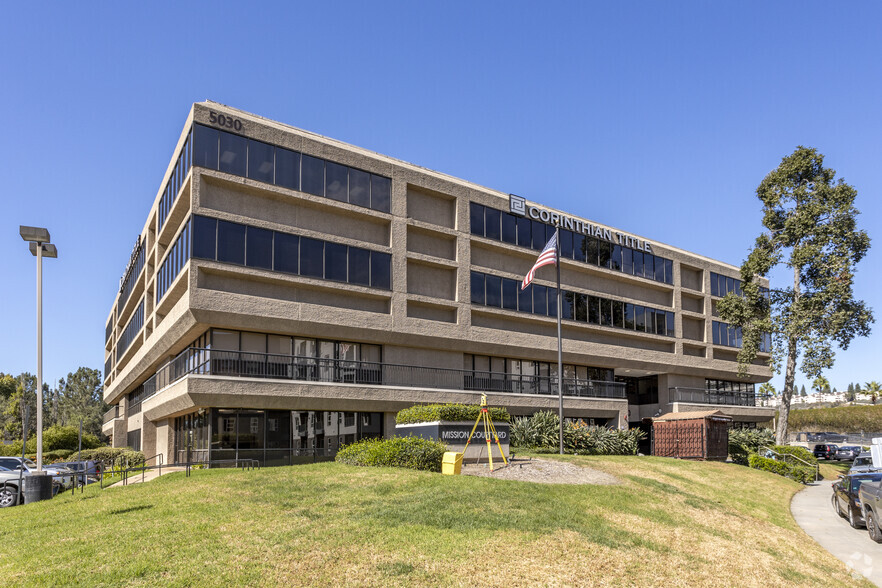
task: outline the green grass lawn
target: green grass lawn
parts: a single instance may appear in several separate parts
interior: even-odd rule
[[[389,469],[356,468],[333,463],[264,469],[259,471],[211,470],[169,474],[149,483],[102,490],[95,486],[45,502],[0,511],[4,539],[0,544],[0,573],[8,585],[297,585],[483,585],[798,586],[865,585],[798,528],[788,511],[791,497],[801,486],[784,478],[730,464],[693,462],[647,457],[570,457],[564,459],[611,473],[623,482],[613,486],[547,485]]]

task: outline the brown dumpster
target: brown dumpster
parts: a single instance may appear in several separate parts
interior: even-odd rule
[[[726,460],[728,453],[728,432],[732,419],[719,411],[712,411],[669,413],[653,419],[652,440],[652,455],[688,459],[715,460]]]

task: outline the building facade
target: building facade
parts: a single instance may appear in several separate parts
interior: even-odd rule
[[[754,385],[771,377],[764,352],[745,378],[736,377],[740,334],[715,317],[718,297],[740,289],[738,268],[532,202],[212,102],[194,103],[148,218],[138,237],[106,324],[105,400],[113,406],[103,426],[115,446],[132,446],[170,462],[251,458],[269,464],[292,463],[318,455],[333,455],[341,445],[360,438],[392,435],[395,412],[416,403],[475,402],[486,392],[489,402],[520,416],[557,408],[556,288],[553,268],[540,270],[532,285],[521,292],[520,282],[557,226],[560,231],[565,416],[608,426],[635,426],[655,414],[718,408],[743,427],[770,421],[775,411],[758,405]]]

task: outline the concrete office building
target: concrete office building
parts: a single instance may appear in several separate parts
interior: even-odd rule
[[[558,223],[560,227],[565,416],[622,428],[662,412],[718,408],[743,426],[771,420],[774,410],[757,406],[753,385],[771,378],[764,353],[745,379],[738,379],[736,357],[740,334],[715,318],[715,304],[721,294],[741,288],[736,267],[433,171],[212,102],[194,103],[145,225],[140,232],[106,324],[105,400],[113,406],[103,426],[115,446],[134,446],[149,455],[164,454],[166,463],[197,459],[255,458],[269,464],[293,463],[307,455],[332,455],[340,445],[362,437],[392,435],[396,411],[419,402],[477,402],[484,391],[490,402],[520,416],[557,407],[556,318],[554,267],[540,269],[533,285],[520,292],[519,284]]]

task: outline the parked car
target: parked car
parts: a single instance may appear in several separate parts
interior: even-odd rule
[[[74,472],[64,467],[58,467],[54,465],[44,465],[43,470],[48,475],[53,476],[54,480],[60,483],[61,487],[65,489],[71,488],[74,483]],[[22,469],[29,474],[36,472],[37,468],[37,464],[30,459],[17,457],[0,457],[0,466],[15,471]]]
[[[19,503],[19,487],[20,473],[17,471],[13,471],[3,468],[4,471],[0,471],[0,508],[11,507]]]
[[[882,514],[882,482],[865,482],[860,485],[858,496],[858,500],[861,506],[863,516],[869,534],[871,539],[878,543],[882,543],[882,529],[879,528],[882,523],[879,518]]]
[[[836,452],[838,448],[838,446],[830,444],[818,444],[814,446],[813,455],[818,459],[825,459],[829,460],[833,459]]]
[[[872,472],[870,473],[849,474],[844,476],[837,482],[833,484],[833,491],[832,502],[834,508],[840,516],[848,519],[850,525],[854,528],[859,528],[865,525],[864,515],[859,493],[861,485],[866,482],[882,482],[882,472]]]
[[[842,445],[844,446],[839,446],[837,450],[834,455],[834,460],[853,460],[859,456],[861,452],[862,448],[859,446],[852,446]]]
[[[52,467],[63,467],[72,471],[78,479],[80,484],[86,485],[99,481],[98,467],[94,461],[75,461],[71,462],[63,462],[52,464]]]
[[[870,472],[877,470],[873,465],[871,453],[869,452],[861,452],[854,460],[848,473],[850,474]]]

